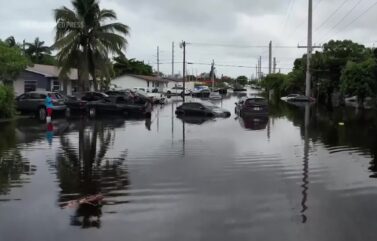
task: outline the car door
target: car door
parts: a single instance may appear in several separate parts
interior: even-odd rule
[[[30,94],[26,93],[22,95],[17,98],[17,109],[20,111],[27,111],[26,107],[28,99],[29,99],[29,95]]]

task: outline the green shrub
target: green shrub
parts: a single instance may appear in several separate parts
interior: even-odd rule
[[[0,118],[9,118],[14,116],[16,111],[15,112],[15,108],[14,91],[12,87],[0,84]]]

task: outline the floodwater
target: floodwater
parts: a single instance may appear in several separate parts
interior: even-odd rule
[[[99,119],[95,121],[82,119],[70,120],[56,119],[51,126],[29,119],[0,124],[0,241],[11,241],[68,240],[72,241],[119,240],[169,240],[173,241],[212,240],[314,240],[374,240],[377,226],[377,119],[373,111],[357,112],[353,109],[341,109],[330,111],[321,107],[298,107],[280,103],[272,104],[268,121],[245,120],[234,118],[212,120],[197,118],[182,120],[174,116],[175,107],[181,103],[176,99],[171,99],[167,105],[155,109],[151,121],[116,118]],[[66,207],[69,201],[97,193],[104,194],[103,207]],[[237,96],[231,96],[216,104],[233,111]]]

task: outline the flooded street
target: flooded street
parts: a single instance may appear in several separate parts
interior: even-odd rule
[[[217,240],[314,240],[372,240],[377,226],[377,144],[377,117],[373,111],[357,112],[353,109],[341,109],[329,111],[320,106],[304,107],[290,106],[284,103],[271,104],[269,121],[260,121],[237,119],[235,115],[227,119],[177,118],[174,113],[175,109],[182,102],[173,98],[164,106],[156,106],[150,122],[143,119],[127,120],[120,118],[110,118],[94,120],[76,119],[56,119],[51,126],[29,119],[0,124],[0,241],[23,240],[69,240],[73,241],[114,240]],[[79,208],[66,207],[69,201],[99,193],[104,195],[103,207],[86,206]],[[238,99],[236,95],[215,103],[234,113],[234,104]]]

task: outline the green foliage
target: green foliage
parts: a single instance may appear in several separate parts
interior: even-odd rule
[[[79,83],[80,90],[85,90],[89,89],[89,74],[92,76],[94,89],[98,87],[98,83],[96,78],[98,71],[103,72],[110,72],[108,63],[110,54],[116,53],[122,55],[122,50],[127,45],[127,41],[125,37],[129,32],[129,27],[121,23],[112,23],[111,20],[117,19],[116,13],[112,10],[106,9],[101,9],[97,0],[72,0],[73,10],[66,7],[59,8],[54,10],[56,24],[56,34],[54,48],[58,50],[57,59],[58,65],[62,67],[61,75],[63,76],[69,72],[72,67],[78,68],[79,76]]]
[[[287,79],[287,75],[278,73],[276,74],[270,74],[265,77],[261,82],[261,87],[266,89],[267,91],[274,90],[276,96],[281,96],[285,91],[285,86]]]
[[[365,102],[364,101],[365,97],[375,96],[376,94],[377,83],[376,80],[376,67],[377,67],[375,59],[369,59],[361,63],[357,63],[350,61],[348,62],[345,68],[342,72],[341,79],[341,89],[344,94],[352,95],[356,95],[361,103]]]
[[[129,59],[129,61],[126,57],[122,56],[119,56],[114,58],[115,63],[114,64],[114,68],[115,76],[120,76],[126,74],[147,75],[152,75],[153,73],[152,67],[149,65],[143,63],[145,62],[134,60],[136,59]]]
[[[22,55],[21,50],[15,47],[10,47],[5,44],[1,42],[0,43],[0,81],[5,81],[5,82],[14,80],[18,75],[21,71],[25,69],[28,63],[28,60]]]
[[[247,85],[248,81],[248,78],[245,76],[240,76],[236,78],[236,83],[239,85],[243,86]]]
[[[31,43],[27,43],[24,45],[28,47],[27,48],[25,51],[25,54],[29,57],[32,62],[36,64],[48,64],[46,63],[49,59],[51,62],[51,55],[50,57],[51,50],[50,52],[50,47],[44,46],[45,41],[40,41],[38,37]]]
[[[0,84],[0,118],[8,118],[14,116],[15,112],[14,93],[14,91],[12,87]]]

